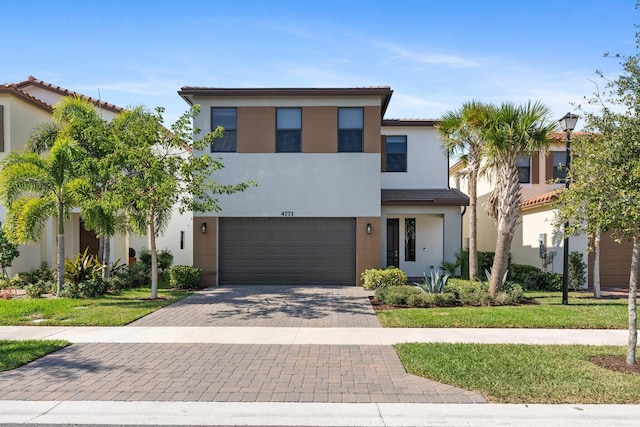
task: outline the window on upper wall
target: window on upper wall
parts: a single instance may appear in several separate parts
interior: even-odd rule
[[[405,218],[405,261],[416,261],[416,253],[415,249],[416,245],[416,218]]]
[[[385,172],[407,172],[407,136],[388,135],[386,138],[385,153],[386,157]]]
[[[237,146],[236,136],[237,128],[237,112],[236,108],[219,108],[215,107],[211,109],[211,130],[215,130],[220,125],[224,130],[224,136],[214,139],[211,145],[211,152],[237,152]]]
[[[519,171],[519,183],[531,183],[531,161],[529,156],[520,156],[518,159],[517,164]]]
[[[566,170],[565,166],[566,160],[566,152],[552,152],[553,158],[553,178],[554,180],[558,179],[562,184],[565,180],[566,176]]]
[[[363,152],[363,133],[364,113],[363,108],[338,108],[338,152]]]
[[[276,152],[301,152],[301,128],[302,124],[301,117],[301,108],[277,108],[276,113]]]

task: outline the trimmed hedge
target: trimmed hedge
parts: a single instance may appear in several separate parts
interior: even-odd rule
[[[391,266],[384,269],[367,269],[362,273],[361,278],[363,281],[363,285],[364,289],[375,289],[393,286],[401,286],[407,284],[407,276],[403,271],[395,267]]]
[[[169,270],[170,286],[177,289],[196,289],[200,287],[201,269],[195,267],[184,265],[175,265]]]

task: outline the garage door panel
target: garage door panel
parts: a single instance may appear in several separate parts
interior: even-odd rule
[[[355,219],[351,218],[221,218],[219,240],[220,284],[290,283],[301,284],[355,284]]]

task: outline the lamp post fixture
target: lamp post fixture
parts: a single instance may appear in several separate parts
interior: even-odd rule
[[[567,113],[558,121],[561,128],[566,134],[566,146],[565,169],[565,188],[569,189],[570,182],[568,176],[571,158],[571,133],[575,128],[578,118],[576,114]],[[568,305],[569,265],[569,239],[566,231],[570,225],[566,221],[565,226],[565,236],[563,246],[564,253],[563,260],[563,277],[562,300],[563,305]]]

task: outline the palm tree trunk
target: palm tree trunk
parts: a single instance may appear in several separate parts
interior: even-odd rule
[[[637,334],[637,287],[638,261],[640,254],[640,233],[637,232],[633,239],[633,247],[630,271],[628,305],[628,313],[629,335],[626,361],[628,365],[634,365],[636,358]]]
[[[496,250],[489,283],[489,292],[490,296],[495,297],[502,285],[502,280],[508,268],[510,251],[513,234],[518,223],[520,214],[520,202],[521,198],[518,169],[514,160],[513,164],[502,165],[498,171],[498,193],[496,214],[497,232]]]
[[[600,279],[600,248],[601,234],[599,230],[595,233],[594,242],[594,256],[593,275],[593,279],[594,297],[598,299],[601,298]]]
[[[152,206],[151,210],[149,226],[150,251],[151,253],[151,299],[156,299],[158,290],[158,271],[157,252],[155,230],[155,210]]]
[[[65,257],[65,252],[64,248],[65,244],[64,237],[64,210],[63,206],[60,202],[58,205],[58,224],[57,247],[56,255],[58,276],[57,279],[57,287],[56,292],[57,296],[61,296],[62,288],[64,283],[65,271],[64,261]]]
[[[468,268],[470,280],[474,280],[478,277],[477,266],[477,172],[474,165],[471,165],[471,169],[469,177],[469,195],[470,199],[469,204],[470,209],[469,216],[469,263]]]

